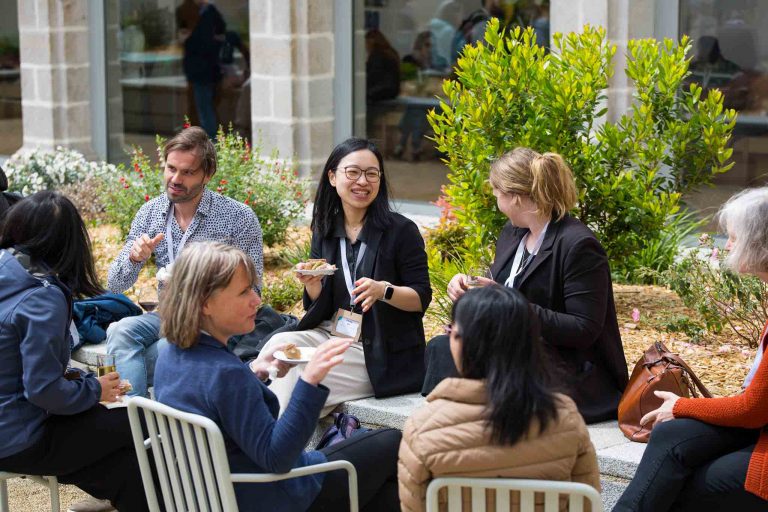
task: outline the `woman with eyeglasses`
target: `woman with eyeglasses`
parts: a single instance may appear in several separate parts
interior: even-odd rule
[[[304,287],[304,304],[306,311],[295,332],[281,333],[270,339],[265,348],[284,343],[293,343],[301,347],[317,347],[336,334],[356,340],[345,355],[344,363],[333,369],[323,383],[330,389],[323,415],[342,402],[370,396],[383,397],[418,391],[424,378],[424,353],[425,341],[422,318],[432,298],[424,242],[416,224],[391,210],[382,155],[371,141],[352,137],[334,148],[323,169],[315,199],[312,223],[311,259],[323,259],[337,268],[331,276],[314,276],[297,274]],[[301,372],[299,366],[271,385],[284,411]]]
[[[450,354],[458,370],[458,377],[443,380],[429,395],[425,404],[406,421],[399,453],[398,471],[401,507],[404,512],[424,511],[427,486],[432,479],[444,476],[528,478],[581,482],[600,490],[600,477],[595,452],[585,424],[572,399],[553,390],[555,379],[545,359],[539,322],[533,306],[516,290],[495,284],[469,291],[454,303],[450,333]],[[473,507],[467,502],[462,509],[469,510]]]
[[[578,195],[572,172],[560,155],[553,153],[541,154],[531,149],[521,147],[507,153],[491,164],[489,180],[499,209],[509,220],[498,237],[494,261],[490,269],[491,278],[480,276],[477,280],[481,286],[497,283],[519,290],[533,305],[533,310],[541,321],[542,337],[554,363],[564,371],[566,391],[574,400],[588,424],[616,418],[619,400],[628,381],[628,373],[617,321],[608,259],[601,244],[587,226],[569,214],[576,204]],[[427,350],[427,376],[422,392],[425,396],[444,378],[458,375],[449,354],[447,337],[438,337],[429,342]],[[454,302],[469,289],[469,275],[457,274],[449,282],[447,293]]]

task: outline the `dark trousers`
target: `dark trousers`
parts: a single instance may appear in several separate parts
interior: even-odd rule
[[[329,461],[344,460],[351,462],[357,471],[359,509],[364,512],[392,512],[400,510],[398,491],[397,468],[398,453],[402,432],[392,429],[380,429],[359,434],[334,445],[321,450]],[[309,509],[312,512],[326,511],[341,512],[349,509],[347,472],[343,471],[326,472],[320,492]]]
[[[424,396],[428,395],[444,378],[460,377],[450,350],[449,341],[449,336],[445,335],[438,335],[430,340],[426,347],[425,354],[425,368],[426,366],[425,378],[421,393]]]
[[[98,404],[85,412],[69,416],[51,416],[46,423],[43,437],[32,446],[12,456],[0,459],[0,470],[24,474],[57,476],[61,483],[72,484],[99,499],[107,499],[121,512],[139,512],[148,510],[139,467],[132,440],[126,409],[121,408],[109,410]]]
[[[677,419],[654,426],[651,437],[635,476],[615,507],[613,512],[644,511],[664,512],[668,510],[683,511],[768,511],[768,503],[743,489],[749,461],[760,432],[759,430],[719,427],[691,419]]]

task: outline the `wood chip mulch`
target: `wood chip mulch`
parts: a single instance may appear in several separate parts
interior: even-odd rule
[[[723,396],[739,392],[741,383],[748,371],[756,350],[748,348],[740,338],[727,329],[718,335],[708,334],[699,344],[694,344],[685,334],[667,332],[665,326],[673,317],[685,315],[695,318],[694,314],[684,306],[676,294],[665,288],[656,286],[617,285],[614,289],[618,319],[628,367],[630,371],[642,353],[656,340],[663,340],[669,349],[680,354],[714,395]],[[90,228],[97,271],[105,282],[108,266],[120,249],[123,242],[117,229],[107,224]],[[292,278],[288,265],[280,260],[277,249],[265,249],[265,281]],[[139,293],[150,295],[154,293],[154,268],[144,268],[136,285],[125,293],[132,299],[137,301]],[[442,327],[438,321],[427,317],[424,322],[428,339],[442,332]],[[639,321],[634,322],[632,318],[633,309],[637,309],[641,315]],[[298,303],[290,312],[299,315],[303,311]],[[303,229],[294,233],[299,239],[306,234]]]

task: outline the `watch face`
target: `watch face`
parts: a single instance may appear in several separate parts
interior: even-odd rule
[[[394,288],[390,286],[386,287],[386,288],[384,296],[385,300],[389,300],[392,298],[394,290]]]

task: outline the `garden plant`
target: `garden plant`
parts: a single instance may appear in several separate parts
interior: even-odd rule
[[[726,327],[747,344],[754,348],[760,340],[760,336],[768,318],[768,285],[757,277],[735,272],[723,265],[728,252],[715,246],[713,237],[704,233],[699,239],[699,246],[687,252],[668,268],[662,275],[663,282],[676,292],[686,306],[697,313],[701,317],[701,322],[689,319],[679,326],[690,335],[692,331],[718,333]]]
[[[260,146],[251,147],[247,140],[231,130],[224,132],[221,128],[215,141],[217,160],[217,171],[209,184],[209,188],[243,203],[251,207],[260,221],[265,245],[272,246],[284,241],[289,227],[303,212],[308,200],[308,182],[298,177],[298,172],[292,169],[291,163],[279,159],[278,153],[273,153],[268,157],[262,156]],[[131,221],[141,205],[160,194],[163,189],[163,165],[161,151],[165,139],[157,137],[158,157],[154,162],[138,148],[133,151],[131,166],[128,172],[116,175],[111,185],[106,189],[109,199],[106,204],[107,218],[118,226],[124,235],[129,231]]]
[[[659,41],[650,39],[628,41],[625,72],[635,89],[630,110],[614,122],[606,119],[606,91],[611,77],[616,46],[607,41],[605,29],[586,26],[582,33],[555,34],[551,53],[536,44],[533,29],[502,31],[496,19],[488,23],[484,43],[466,46],[455,67],[456,78],[444,81],[445,100],[429,116],[437,148],[446,155],[450,183],[442,200],[451,206],[457,224],[446,223],[432,234],[432,239],[447,238],[439,230],[454,230],[448,238],[461,244],[449,249],[467,264],[488,259],[506,218],[499,212],[487,181],[490,163],[501,154],[518,146],[527,146],[541,152],[552,151],[562,154],[573,170],[579,192],[579,202],[574,214],[593,230],[607,251],[614,275],[622,281],[642,282],[641,267],[664,271],[672,262],[682,239],[699,225],[681,204],[681,196],[692,189],[710,184],[714,175],[728,171],[732,150],[727,146],[735,121],[735,111],[723,108],[723,94],[713,89],[705,97],[697,84],[682,87],[688,72],[689,39]],[[431,264],[445,264],[445,258],[433,258]],[[432,273],[437,276],[445,270],[433,266]],[[457,225],[462,235],[456,236]]]

